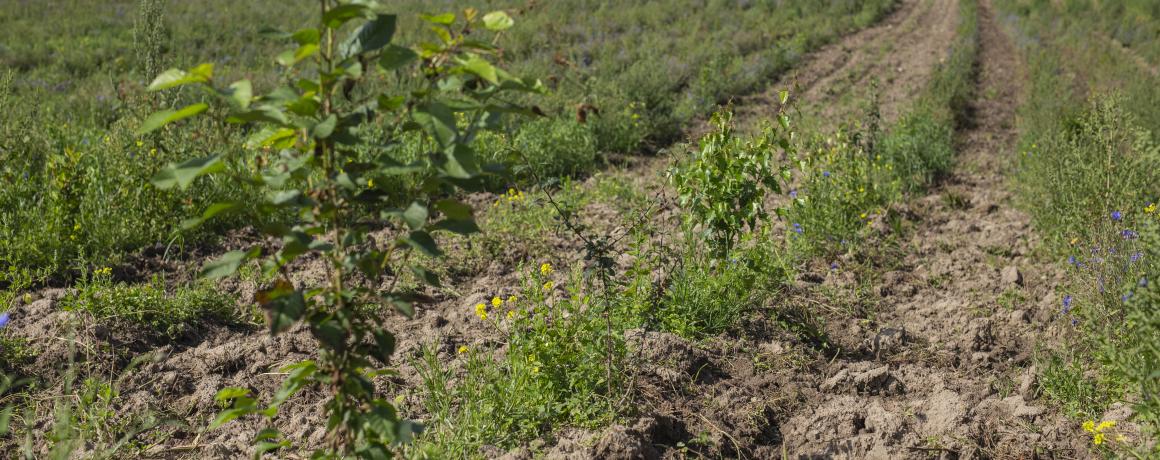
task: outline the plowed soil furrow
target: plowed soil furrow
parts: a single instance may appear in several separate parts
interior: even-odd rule
[[[1036,397],[1029,366],[1035,338],[1051,323],[1055,302],[1051,293],[1058,279],[1050,266],[1039,266],[1029,255],[1034,242],[1027,215],[1012,207],[1002,172],[1014,150],[1014,118],[1020,92],[1020,65],[1011,41],[997,28],[989,2],[982,2],[980,23],[981,31],[979,98],[972,104],[973,124],[961,132],[958,164],[952,175],[928,196],[911,205],[912,218],[919,223],[901,249],[907,255],[900,270],[885,273],[875,290],[884,297],[874,328],[850,323],[846,342],[862,344],[843,353],[828,367],[818,403],[792,417],[782,428],[790,452],[806,457],[852,458],[1033,458],[1037,455],[1084,456],[1071,427]]]
[[[873,91],[877,92],[883,118],[888,121],[895,119],[926,81],[937,64],[944,59],[955,32],[958,8],[955,0],[903,0],[897,11],[881,23],[851,35],[812,54],[806,62],[769,87],[769,91],[740,100],[736,107],[736,118],[744,123],[766,118],[777,105],[777,91],[789,89],[800,109],[808,115],[831,121],[848,119],[864,109],[853,101],[867,96]],[[870,82],[875,79],[880,81],[876,89]]]

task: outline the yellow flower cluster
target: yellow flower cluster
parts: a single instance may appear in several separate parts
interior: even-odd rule
[[[540,272],[542,276],[549,276],[553,273],[553,269],[551,265],[550,264],[545,262],[540,267]]]
[[[95,276],[105,277],[110,276],[111,276],[111,268],[107,267],[103,267],[105,268],[100,268],[98,269],[93,272]]]
[[[510,188],[507,192],[506,198],[509,203],[523,202],[526,198],[525,193],[514,188]]]
[[[1092,441],[1094,445],[1101,445],[1105,441],[1107,433],[1115,427],[1116,422],[1111,420],[1107,421],[1101,421],[1098,425],[1092,420],[1088,420],[1082,426],[1083,430],[1091,434],[1092,436]],[[1116,435],[1116,441],[1123,441],[1124,437],[1121,435]]]
[[[1153,202],[1144,208],[1145,213],[1150,214],[1157,212],[1158,204]]]
[[[489,309],[488,304],[482,302],[475,305],[475,314],[482,320],[487,320],[489,317]],[[505,303],[505,301],[498,296],[494,296],[490,302],[491,307],[490,310],[494,312],[500,310]],[[506,302],[512,308],[519,298],[515,295],[510,295],[506,301]],[[517,312],[513,309],[505,314],[507,319],[512,319],[517,316]]]

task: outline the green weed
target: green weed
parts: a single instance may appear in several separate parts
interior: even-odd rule
[[[237,315],[236,299],[210,283],[199,283],[188,286],[177,286],[170,293],[161,277],[155,277],[149,283],[135,284],[113,281],[107,269],[94,271],[73,293],[61,302],[62,309],[89,313],[100,322],[142,325],[167,337],[174,338],[184,335],[195,329],[198,323],[210,320],[227,320]]]

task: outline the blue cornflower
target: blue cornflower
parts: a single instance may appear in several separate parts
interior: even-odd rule
[[[1075,265],[1077,264],[1077,260],[1075,256],[1074,255],[1070,255],[1068,259],[1068,263],[1071,265]]]
[[[1063,299],[1063,308],[1062,313],[1067,315],[1070,311],[1071,307],[1073,298],[1069,295],[1066,295]]]
[[[789,193],[789,196],[792,198],[796,199],[798,196],[797,190],[796,189],[792,189]]]
[[[1121,221],[1122,217],[1122,213],[1120,211],[1116,210],[1111,213],[1111,219],[1114,221]]]
[[[1138,237],[1138,233],[1134,231],[1129,229],[1126,229],[1121,232],[1122,237],[1125,239],[1134,239]]]
[[[5,313],[0,314],[0,328],[2,328],[6,326],[9,322],[10,321],[10,317],[8,312],[3,312]]]
[[[836,270],[840,267],[839,266],[837,262],[832,262],[830,265],[830,269],[832,270]]]
[[[1130,262],[1134,263],[1135,262],[1139,261],[1143,256],[1142,252],[1134,252],[1130,257]]]
[[[802,226],[798,223],[793,223],[793,231],[800,234],[804,232]]]
[[[831,176],[831,173],[828,171],[823,171],[823,176],[828,178],[829,177]]]

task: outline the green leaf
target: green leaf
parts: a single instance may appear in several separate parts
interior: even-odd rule
[[[327,118],[314,125],[311,131],[312,137],[319,139],[324,139],[329,137],[334,131],[337,124],[337,118],[335,114],[330,114]]]
[[[314,28],[305,28],[300,30],[299,30],[290,36],[298,45],[316,45],[320,44],[321,35],[319,30]]]
[[[214,398],[218,402],[227,402],[237,398],[250,395],[250,391],[248,389],[239,387],[226,387],[218,391]]]
[[[226,253],[220,257],[204,264],[199,276],[201,279],[217,279],[232,275],[246,260],[253,258],[260,254],[260,248],[254,248],[248,251],[231,251]]]
[[[297,290],[286,280],[278,280],[273,287],[259,291],[254,297],[267,313],[267,320],[269,324],[270,333],[274,335],[286,331],[303,316],[306,309],[305,297],[301,291]]]
[[[462,179],[469,179],[474,177],[480,173],[474,150],[470,146],[462,144],[455,144],[447,153],[446,157],[448,161],[445,167],[446,173],[452,177]]]
[[[405,96],[398,96],[390,97],[384,94],[378,97],[378,107],[380,110],[391,111],[401,108],[405,102]]]
[[[276,107],[268,105],[261,105],[250,110],[234,113],[229,116],[226,121],[231,123],[264,122],[274,123],[285,126],[289,124],[289,120],[284,112]]]
[[[229,102],[235,107],[241,109],[245,109],[249,107],[253,97],[252,85],[249,80],[240,80],[233,83],[225,90],[220,91],[220,94],[228,98]]]
[[[443,199],[438,201],[434,205],[435,209],[443,213],[447,218],[454,219],[471,219],[473,216],[473,210],[471,206],[454,199]]]
[[[370,18],[373,12],[368,6],[361,4],[347,4],[340,5],[329,10],[323,16],[322,20],[325,26],[334,29],[338,28],[351,19],[361,17]]]
[[[385,47],[380,54],[379,65],[384,71],[392,71],[403,67],[420,56],[411,49],[391,44]]]
[[[396,29],[396,15],[378,14],[371,20],[361,26],[358,31],[341,44],[339,49],[341,57],[346,58],[365,53],[372,52],[390,44]]]
[[[153,185],[161,189],[170,189],[176,186],[183,191],[198,177],[223,171],[226,167],[217,154],[208,157],[193,159],[177,164],[170,163],[153,177],[151,181]]]
[[[408,208],[402,214],[404,220],[413,231],[423,227],[426,223],[429,213],[427,207],[417,202],[412,202]]]
[[[473,219],[444,219],[434,224],[431,228],[434,230],[444,230],[463,235],[468,235],[481,232],[480,229]]]
[[[455,13],[442,13],[444,14],[435,15],[421,14],[420,18],[425,21],[433,24],[446,25],[450,25],[454,23],[455,19]]]
[[[412,113],[412,119],[417,123],[442,146],[446,147],[451,144],[458,135],[454,115],[450,109],[444,104],[437,102],[431,102],[415,107]]]
[[[316,44],[307,44],[301,45],[295,50],[288,50],[280,54],[276,57],[276,61],[281,65],[286,67],[290,67],[315,54],[319,51],[320,47]]]
[[[213,67],[213,63],[204,63],[194,68],[187,72],[176,68],[168,70],[157,76],[154,80],[147,88],[148,91],[157,91],[193,83],[207,83],[212,77]]]
[[[156,112],[149,116],[135,132],[139,135],[146,134],[173,122],[199,114],[207,109],[208,105],[204,103],[195,103],[178,110],[164,110]]]
[[[388,364],[391,355],[394,353],[396,345],[396,338],[388,331],[380,329],[373,332],[376,345],[373,356],[384,364]]]
[[[238,203],[223,202],[225,203],[214,203],[206,209],[200,217],[185,220],[181,224],[181,229],[185,230],[189,230],[198,226],[221,213],[238,207]]]
[[[477,56],[471,55],[462,65],[465,70],[485,80],[494,84],[498,84],[498,79],[495,67],[487,61]]]
[[[209,425],[209,429],[215,429],[241,416],[256,412],[252,407],[244,407],[242,408],[233,408],[227,409],[218,414],[218,415]]]
[[[441,281],[438,275],[419,265],[411,265],[410,268],[412,272],[418,279],[427,284],[436,288],[441,287]]]
[[[484,15],[483,20],[486,28],[492,31],[500,31],[508,29],[514,25],[513,19],[504,11],[495,11]]]
[[[438,247],[431,235],[424,231],[412,231],[408,236],[402,237],[402,241],[426,255],[430,257],[438,257],[442,255],[442,251]]]
[[[343,328],[339,322],[333,319],[327,319],[312,325],[312,333],[321,343],[331,350],[340,351],[345,349],[345,339],[348,334]]]
[[[788,90],[782,90],[780,91],[779,92],[779,100],[781,105],[785,105],[786,104],[788,100],[789,94]]]

